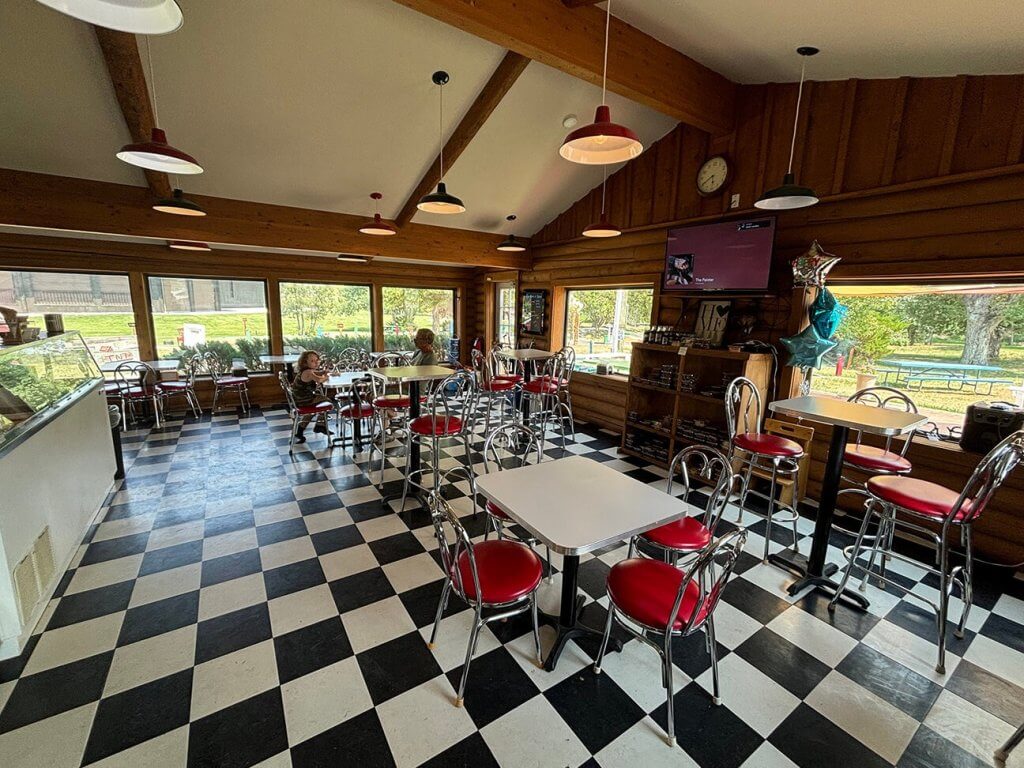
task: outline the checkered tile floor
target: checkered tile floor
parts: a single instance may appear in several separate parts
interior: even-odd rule
[[[1002,574],[982,579],[966,639],[950,638],[946,677],[934,673],[933,619],[915,605],[870,585],[871,610],[866,615],[841,606],[832,617],[819,595],[792,600],[783,590],[787,574],[758,562],[764,523],[749,515],[750,542],[717,615],[723,705],[711,705],[709,663],[702,636],[677,643],[676,749],[668,748],[660,736],[666,713],[657,655],[634,640],[607,659],[600,678],[590,670],[595,647],[570,645],[553,674],[533,666],[528,618],[522,617],[483,630],[463,709],[451,706],[468,635],[470,612],[453,600],[433,652],[425,647],[442,582],[430,520],[424,512],[395,513],[366,476],[366,456],[326,449],[320,435],[289,457],[287,416],[280,410],[254,414],[169,422],[163,429],[125,434],[128,475],[84,541],[24,655],[0,663],[0,764],[7,768],[92,765],[115,766],[489,766],[980,766],[1024,718],[1024,584]],[[617,437],[582,425],[570,452],[592,457],[647,483],[662,484],[664,472],[616,454]],[[626,550],[622,545],[584,558],[579,583],[588,596],[587,620],[599,627],[605,614],[604,577]],[[462,483],[449,494],[474,535],[484,531]],[[910,567],[897,572],[921,594],[934,594],[934,583]],[[558,576],[543,586],[542,607],[557,610]],[[385,493],[400,487],[399,458],[385,472]]]

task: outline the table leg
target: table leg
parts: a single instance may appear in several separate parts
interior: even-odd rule
[[[810,555],[806,557],[788,548],[769,556],[769,561],[802,577],[788,587],[788,594],[795,595],[806,588],[821,589],[831,595],[837,591],[838,585],[829,578],[838,569],[835,564],[825,562],[841,475],[843,459],[848,439],[848,428],[840,426],[833,426],[829,451],[826,461]],[[841,595],[865,610],[869,603],[859,592],[847,589]]]
[[[408,381],[410,403],[406,429],[408,430],[413,420],[420,416],[421,412],[420,395],[420,382],[416,381]],[[410,453],[410,460],[409,464],[410,472],[415,472],[421,468],[421,445],[417,442],[410,440],[411,444],[408,449]],[[410,497],[418,499],[423,508],[429,507],[425,497],[416,487],[410,487]],[[402,492],[387,495],[382,498],[382,503],[402,499]]]
[[[523,425],[529,426],[529,412],[530,408],[528,395],[526,393],[524,388],[520,388],[518,395],[519,399],[517,406],[521,412]],[[523,386],[532,379],[532,361],[525,360],[522,367],[523,373]]]
[[[580,619],[583,597],[577,594],[578,582],[579,556],[563,556],[560,614],[557,619],[541,611],[540,616],[543,622],[556,628],[556,639],[544,662],[544,670],[553,671],[567,642],[582,637],[593,637],[600,641],[604,631],[583,624]],[[609,641],[609,650],[622,651],[622,642],[613,636]]]

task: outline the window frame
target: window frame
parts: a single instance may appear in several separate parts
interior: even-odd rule
[[[406,290],[437,290],[450,292],[452,296],[452,338],[461,338],[461,326],[460,307],[461,291],[458,286],[440,285],[435,286],[418,284],[404,284],[397,282],[392,281],[377,283],[380,294],[380,305],[379,312],[381,349],[376,351],[386,351],[386,324],[384,318],[385,309],[384,304],[384,291],[390,288]]]
[[[562,347],[571,346],[566,339],[569,327],[570,294],[574,291],[598,291],[641,290],[651,288],[651,314],[648,320],[648,327],[652,326],[657,311],[660,294],[657,283],[642,282],[638,283],[628,283],[610,282],[601,284],[574,284],[557,286],[558,298],[562,303],[560,337],[559,343]],[[606,375],[628,378],[629,373],[614,372]],[[586,371],[582,371],[577,369],[574,374],[580,374],[593,375]],[[553,343],[555,338],[553,330],[550,338]],[[581,357],[577,351],[577,360]],[[629,354],[631,360],[631,350]]]
[[[274,286],[276,293],[276,308],[278,315],[281,345],[285,345],[284,320],[284,314],[282,308],[281,288],[282,284],[296,284],[353,287],[365,287],[369,293],[370,339],[370,348],[376,351],[378,332],[379,322],[382,322],[382,316],[379,312],[377,292],[373,282],[351,281],[347,282],[341,281],[306,279],[290,279],[277,277],[274,281]]]

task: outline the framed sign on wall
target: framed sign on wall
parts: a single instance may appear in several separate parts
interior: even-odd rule
[[[546,330],[545,322],[546,316],[548,291],[544,289],[528,289],[523,291],[522,298],[520,332],[525,335],[543,335]]]

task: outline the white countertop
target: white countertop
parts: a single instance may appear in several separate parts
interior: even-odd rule
[[[525,349],[502,350],[498,353],[505,358],[525,361],[541,359],[546,359],[554,356],[557,352],[530,348],[523,348]]]
[[[538,539],[560,554],[579,555],[628,538],[677,519],[696,509],[680,500],[591,459],[575,456],[477,476],[477,487],[480,493],[493,502]]]
[[[912,431],[928,419],[924,415],[858,403],[853,403],[829,397],[809,395],[770,403],[768,407],[774,413],[815,422],[856,429],[864,432],[886,436],[904,434]]]
[[[373,369],[391,381],[421,381],[443,379],[455,373],[454,369],[435,365],[424,365],[422,366],[389,366]]]

